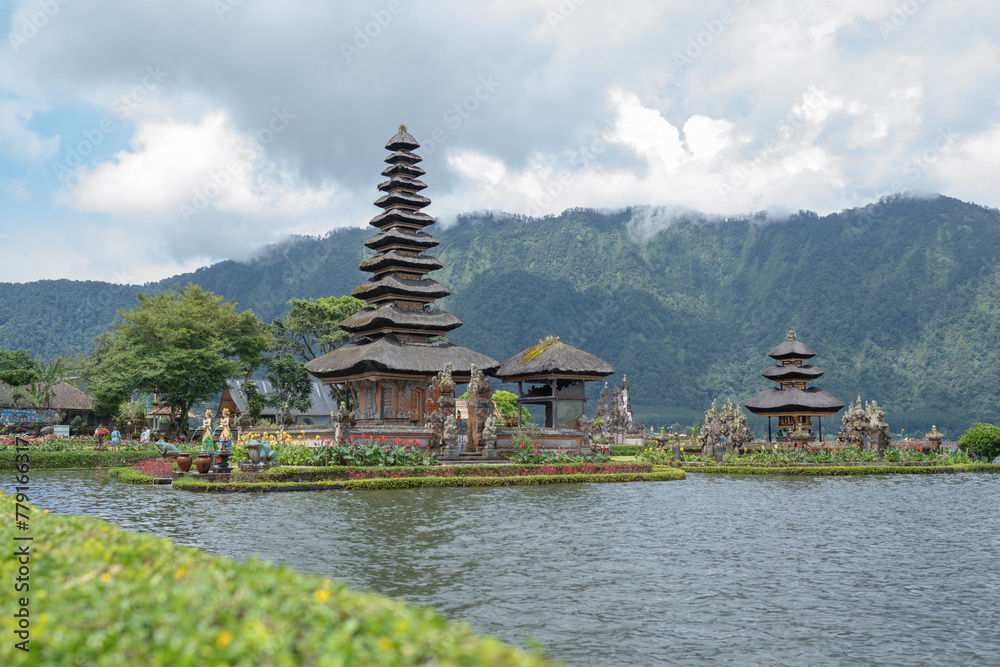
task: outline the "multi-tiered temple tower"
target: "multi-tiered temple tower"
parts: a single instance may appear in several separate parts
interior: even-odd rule
[[[833,416],[844,407],[843,403],[827,392],[807,384],[823,376],[823,371],[815,366],[803,363],[816,355],[813,350],[798,340],[794,331],[790,331],[786,340],[774,348],[768,355],[780,363],[765,369],[762,373],[764,377],[777,383],[777,387],[767,389],[758,394],[745,405],[754,415],[768,417],[768,440],[771,441],[771,417],[778,416],[778,438],[787,437],[794,431],[805,431],[812,435],[812,416],[819,419],[819,438],[822,438],[821,416]]]
[[[412,152],[420,146],[403,125],[386,145],[388,166],[381,174],[389,179],[377,187],[385,194],[374,203],[385,210],[369,222],[380,231],[364,244],[378,254],[362,263],[360,268],[373,275],[352,292],[370,305],[343,321],[340,327],[356,336],[356,341],[306,363],[307,370],[327,384],[343,384],[356,399],[352,402],[353,414],[359,425],[423,425],[428,381],[450,364],[453,380],[461,384],[470,380],[473,365],[489,374],[500,364],[488,356],[448,343],[444,334],[462,325],[458,318],[434,306],[434,300],[448,296],[451,291],[426,275],[442,267],[440,261],[424,252],[438,245],[438,241],[423,229],[434,223],[434,218],[420,210],[431,204],[428,198],[418,193],[427,187],[418,178],[426,173],[417,164],[423,159]]]

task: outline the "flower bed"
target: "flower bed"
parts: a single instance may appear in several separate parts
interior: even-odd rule
[[[17,649],[9,614],[6,640],[0,644],[0,664],[73,665],[404,665],[544,665],[543,658],[505,645],[494,638],[476,636],[464,623],[449,623],[435,612],[373,594],[353,591],[340,583],[254,560],[235,562],[154,536],[132,533],[92,517],[56,516],[31,507],[31,545],[30,600],[30,656]],[[18,575],[19,560],[7,557],[0,562],[2,580],[13,583]],[[12,546],[16,531],[13,520],[0,524],[0,540]],[[0,509],[7,518],[15,516],[14,498],[0,493]]]
[[[613,464],[574,463],[569,464],[515,465],[471,465],[428,467],[385,467],[381,468],[334,466],[318,468],[275,468],[262,473],[249,473],[245,478],[262,481],[306,481],[422,477],[490,477],[548,475],[638,473],[652,472],[653,466],[647,463]]]
[[[490,487],[539,485],[561,483],[614,483],[648,481],[669,481],[685,479],[686,473],[678,468],[659,472],[637,473],[537,475],[480,477],[466,476],[419,476],[336,480],[332,479],[309,481],[296,480],[290,481],[241,481],[211,482],[191,477],[182,478],[174,482],[174,489],[206,493],[266,492],[281,492],[327,490],[376,490],[444,487]]]

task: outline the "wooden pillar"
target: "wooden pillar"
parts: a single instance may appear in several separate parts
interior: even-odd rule
[[[821,416],[817,416],[818,420],[818,426],[819,442],[823,442],[822,431],[822,418]]]
[[[519,381],[518,384],[517,416],[517,425],[519,428],[522,426],[521,417],[521,401],[523,394],[523,382]]]
[[[772,441],[771,418],[771,417],[769,414],[768,419],[768,442],[771,443]]]

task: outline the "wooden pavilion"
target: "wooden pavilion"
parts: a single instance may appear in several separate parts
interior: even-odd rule
[[[451,374],[457,384],[470,381],[473,364],[488,375],[500,365],[490,357],[448,342],[443,336],[463,323],[456,317],[434,306],[434,300],[448,296],[451,291],[426,275],[442,267],[440,261],[424,252],[439,242],[424,230],[436,220],[420,210],[431,202],[419,192],[427,187],[419,178],[426,172],[416,164],[423,159],[412,152],[420,146],[403,125],[386,145],[388,167],[381,172],[388,179],[377,186],[385,194],[374,203],[385,210],[369,222],[380,231],[364,244],[377,255],[361,263],[360,269],[373,275],[352,293],[370,304],[342,322],[339,327],[355,335],[356,341],[306,363],[306,369],[324,383],[346,385],[352,398],[353,416],[359,426],[389,425],[414,426],[423,424],[428,381],[451,364]]]
[[[545,414],[543,427],[575,430],[579,428],[578,419],[585,414],[585,381],[601,381],[615,372],[614,368],[595,356],[561,342],[558,337],[549,336],[537,345],[527,349],[504,362],[493,375],[504,383],[518,383],[518,425],[520,426],[520,407],[524,405],[543,405]],[[525,382],[529,385],[528,392],[523,391]]]
[[[812,417],[818,417],[818,438],[822,440],[822,416],[832,416],[845,407],[843,403],[827,392],[807,384],[823,375],[823,371],[815,366],[803,363],[816,355],[813,350],[798,340],[794,331],[790,331],[786,340],[774,348],[768,355],[780,363],[765,369],[761,374],[778,385],[764,390],[744,405],[756,416],[768,416],[768,442],[772,440],[772,417],[778,417],[778,438],[787,437],[792,431],[801,430],[812,433]]]

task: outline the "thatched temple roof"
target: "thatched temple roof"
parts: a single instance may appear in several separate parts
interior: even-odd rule
[[[370,343],[365,339],[344,346],[328,354],[306,363],[305,368],[315,376],[327,382],[334,382],[376,374],[406,374],[430,377],[444,369],[446,363],[451,363],[453,376],[458,382],[471,376],[471,365],[476,364],[485,374],[491,374],[499,365],[497,361],[485,355],[445,342],[421,344],[403,343],[393,335],[386,335]]]
[[[766,368],[762,373],[763,377],[777,382],[784,381],[811,381],[820,377],[825,373],[820,368],[810,365],[797,366],[793,364],[786,365],[776,365]]]
[[[807,359],[815,356],[815,352],[806,345],[798,341],[794,331],[790,331],[786,340],[781,343],[773,349],[768,356],[777,360],[800,359]]]
[[[761,392],[745,405],[753,414],[785,414],[796,413],[818,415],[833,415],[844,407],[843,403],[827,392],[815,387],[808,387],[804,390],[793,388],[782,390],[772,387]]]
[[[564,377],[577,377],[583,379],[598,380],[616,372],[612,366],[595,356],[561,342],[557,337],[549,336],[537,345],[527,349],[504,362],[493,375],[505,382],[525,381],[534,378],[559,376]]]

